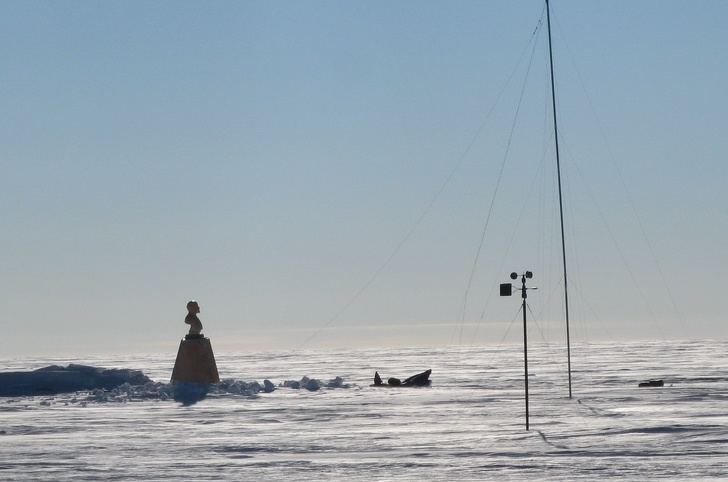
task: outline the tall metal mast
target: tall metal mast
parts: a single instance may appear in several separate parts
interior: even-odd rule
[[[567,345],[568,380],[569,390],[569,398],[572,398],[572,384],[571,367],[570,344],[569,315],[567,272],[566,247],[565,240],[564,221],[562,197],[562,188],[559,149],[559,139],[558,135],[554,75],[551,32],[549,0],[545,0],[546,4],[547,18],[547,25],[549,45],[550,74],[551,78],[552,105],[554,128],[554,134],[557,170],[558,182],[559,204],[562,247],[563,273],[564,287],[565,316]]]

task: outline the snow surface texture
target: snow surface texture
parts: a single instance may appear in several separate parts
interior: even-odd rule
[[[125,369],[140,369],[153,380],[141,385],[123,384],[113,389],[96,389],[51,396],[0,397],[0,480],[26,481],[33,480],[367,480],[720,480],[728,478],[728,398],[727,341],[616,343],[573,347],[574,398],[568,399],[564,347],[529,346],[530,431],[525,431],[522,352],[519,346],[421,349],[316,351],[219,355],[217,359],[223,382],[210,388],[176,386],[179,392],[190,392],[192,401],[181,400],[169,378],[175,355],[62,361]],[[432,387],[395,389],[370,387],[375,369],[384,377],[405,377],[432,367]],[[48,365],[50,360],[0,360],[2,371],[30,370]],[[662,378],[665,386],[638,388],[639,382]]]

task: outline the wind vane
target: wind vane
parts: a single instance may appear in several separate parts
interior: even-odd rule
[[[533,272],[527,271],[521,275],[522,288],[520,288],[522,299],[523,323],[524,355],[525,404],[526,430],[529,430],[529,398],[528,375],[527,337],[527,306],[526,302],[527,296],[527,290],[531,289],[535,290],[537,287],[526,288],[526,279],[531,279],[533,276]],[[500,296],[511,296],[514,292],[519,290],[519,288],[514,288],[512,283],[504,283],[500,285]],[[518,276],[517,272],[512,272],[510,276],[512,280],[516,280]]]

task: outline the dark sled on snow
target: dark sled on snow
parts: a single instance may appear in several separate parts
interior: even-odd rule
[[[400,379],[392,377],[388,379],[386,383],[383,382],[378,372],[375,372],[374,383],[370,386],[381,387],[417,387],[428,386],[432,383],[429,379],[431,372],[431,368],[421,373],[412,376],[402,381]]]

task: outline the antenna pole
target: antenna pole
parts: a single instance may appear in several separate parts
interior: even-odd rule
[[[569,398],[572,398],[572,384],[571,365],[570,342],[568,293],[566,252],[563,208],[561,175],[559,149],[559,139],[558,135],[554,75],[550,17],[549,0],[545,0],[546,4],[548,37],[549,41],[549,52],[553,115],[556,158],[558,182],[559,204],[561,233],[564,289],[565,315],[566,328],[567,350],[568,378]]]

